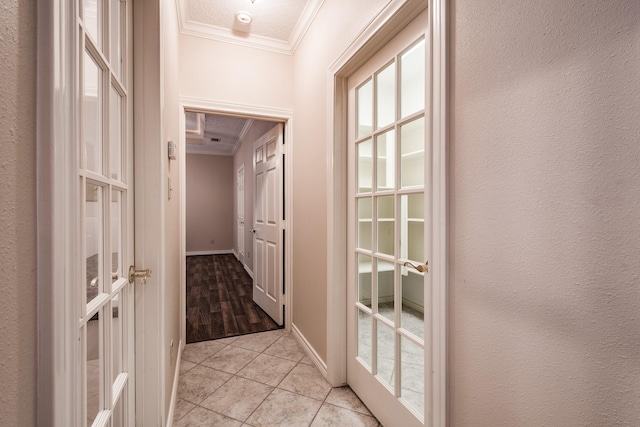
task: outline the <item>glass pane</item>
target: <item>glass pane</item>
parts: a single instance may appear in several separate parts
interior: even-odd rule
[[[122,98],[118,92],[113,87],[111,88],[110,107],[110,131],[109,142],[111,179],[122,180],[122,155],[123,151],[122,146],[123,139],[122,130]]]
[[[101,34],[101,23],[103,19],[102,14],[102,0],[83,0],[83,9],[84,13],[83,20],[86,30],[97,44],[100,48],[102,39]]]
[[[358,221],[358,248],[368,250],[372,250],[372,201],[370,197],[357,199]]]
[[[87,419],[87,426],[92,424],[101,408],[101,385],[100,364],[101,347],[100,343],[101,331],[101,321],[97,313],[92,319],[87,322],[86,329],[86,354],[87,358],[86,365],[86,397]]]
[[[86,302],[88,303],[96,297],[98,293],[103,292],[103,285],[102,280],[103,276],[103,232],[104,228],[103,219],[103,188],[91,183],[86,183],[85,220],[84,226],[85,240],[86,280]]]
[[[394,263],[382,260],[377,260],[377,277],[378,299],[378,312],[385,317],[393,322],[395,321],[394,310],[395,293],[394,286]]]
[[[423,40],[402,55],[400,60],[401,70],[401,117],[404,118],[425,108],[425,41]]]
[[[401,201],[400,211],[401,219],[401,257],[419,263],[425,262],[424,251],[424,193],[417,193],[419,194],[402,195],[400,199]]]
[[[372,323],[371,316],[361,310],[357,310],[358,315],[357,334],[358,338],[357,347],[357,355],[366,365],[369,370],[372,364],[371,358],[372,358],[371,340],[372,334]]]
[[[394,226],[395,222],[394,201],[394,196],[386,196],[377,198],[377,252],[394,256],[395,241]]]
[[[401,154],[402,158],[401,163],[401,184],[402,188],[420,186],[424,186],[424,147],[425,143],[424,132],[424,118],[420,118],[409,123],[401,127]]]
[[[123,4],[121,0],[111,0],[111,54],[109,60],[114,73],[117,77],[121,79],[122,61],[122,45],[121,30],[123,29],[122,20],[122,13],[125,9],[120,6]]]
[[[401,396],[410,406],[414,408],[424,417],[424,349],[404,337],[401,337]]]
[[[112,252],[111,269],[111,277],[112,283],[124,276],[122,265],[122,192],[113,190],[112,192],[111,203],[111,248]]]
[[[372,190],[373,173],[372,160],[372,143],[371,138],[360,143],[356,146],[358,163],[357,161],[357,168],[358,172],[357,177],[358,182],[357,183],[358,193],[371,192]]]
[[[391,63],[384,69],[376,75],[376,129],[378,129],[388,125],[395,121],[395,63]]]
[[[395,130],[391,130],[376,137],[377,149],[377,172],[377,189],[381,191],[395,189]]]
[[[371,133],[373,128],[373,118],[372,114],[373,108],[373,88],[372,81],[370,80],[356,90],[357,115],[356,134],[356,139],[367,135]]]
[[[102,73],[100,69],[89,54],[85,50],[84,57],[83,100],[82,106],[83,122],[83,141],[84,167],[98,173],[102,173]]]
[[[372,264],[372,258],[369,256],[358,254],[358,301],[362,304],[370,308],[371,308],[372,297],[371,292]]]
[[[123,322],[123,303],[122,299],[123,297],[122,293],[118,293],[112,300],[111,320],[112,324],[112,340],[111,350],[112,352],[112,374],[111,383],[113,384],[119,374],[123,372]]]
[[[393,375],[395,366],[395,334],[393,329],[385,325],[381,320],[376,321],[377,327],[377,373],[380,378],[393,389],[394,383]]]
[[[424,339],[424,274],[415,271],[415,270],[405,267],[401,267],[401,293],[402,303],[401,326],[421,339]]]

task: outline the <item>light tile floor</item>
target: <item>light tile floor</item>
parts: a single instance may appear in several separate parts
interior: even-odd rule
[[[231,338],[188,344],[183,351],[174,420],[174,426],[180,427],[213,426],[250,426],[254,427],[309,426],[369,426],[376,427],[381,426],[349,387],[332,388],[307,357],[291,334],[283,329]]]

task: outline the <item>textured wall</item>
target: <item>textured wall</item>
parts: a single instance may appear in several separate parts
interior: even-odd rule
[[[180,287],[181,283],[180,276],[180,175],[179,171],[180,161],[167,161],[167,176],[171,178],[172,195],[171,199],[165,198],[165,246],[164,321],[165,326],[164,335],[164,343],[166,350],[166,357],[164,361],[165,389],[165,418],[168,413],[176,365],[178,346],[180,338]],[[172,140],[177,144],[180,139],[179,130],[179,109],[178,66],[179,54],[177,12],[173,0],[163,0],[162,7],[162,16],[163,84],[163,139],[162,150],[163,156],[166,160],[168,147],[167,141]],[[178,153],[179,157],[186,153]]]
[[[327,321],[327,247],[326,243],[327,223],[327,120],[328,106],[327,81],[330,67],[387,2],[380,0],[351,0],[347,2],[339,0],[325,0],[321,9],[294,56],[295,87],[293,182],[293,281],[294,285],[293,300],[293,322],[321,357],[326,361]],[[314,265],[313,274],[309,273],[308,265]]]
[[[197,154],[187,154],[186,172],[186,252],[201,251],[233,250],[234,206],[234,181],[233,158],[228,156],[221,156]],[[215,238],[215,243],[211,245],[210,240]]]
[[[504,0],[454,0],[453,5],[451,164],[450,341],[450,418],[452,426],[531,426],[640,425],[640,136],[640,4],[637,0],[512,2]]]
[[[7,0],[0,7],[0,98],[0,138],[2,150],[0,156],[0,221],[2,227],[0,234],[0,287],[2,294],[0,299],[0,382],[2,389],[0,396],[0,426],[26,426],[35,425],[36,415],[36,195],[36,141],[35,127],[36,37],[35,33],[36,13],[35,1]]]

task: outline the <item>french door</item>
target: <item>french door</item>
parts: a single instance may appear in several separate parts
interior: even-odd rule
[[[132,130],[131,1],[111,0],[76,0],[77,24],[76,81],[79,97],[76,105],[78,129],[77,185],[80,220],[77,224],[79,267],[74,289],[78,306],[77,332],[77,367],[75,388],[80,401],[76,404],[78,425],[97,426],[131,426],[135,422],[134,369],[134,292],[128,271],[133,259],[133,161]]]
[[[418,426],[429,425],[431,398],[431,292],[428,260],[431,252],[431,202],[429,122],[427,104],[429,88],[425,85],[428,56],[427,15],[424,11],[348,78],[348,151],[349,163],[348,216],[347,375],[348,383],[384,425]]]

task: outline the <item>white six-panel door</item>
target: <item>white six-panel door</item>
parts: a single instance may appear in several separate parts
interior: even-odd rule
[[[282,257],[282,232],[281,228],[282,210],[282,201],[281,197],[282,181],[281,149],[283,142],[283,124],[279,124],[255,141],[253,158],[254,170],[254,225],[253,229],[254,237],[254,275],[253,300],[279,325],[283,324]]]

